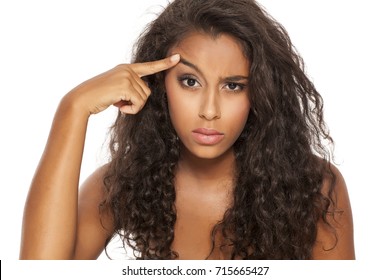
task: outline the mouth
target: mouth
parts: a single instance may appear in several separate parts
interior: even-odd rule
[[[192,135],[195,141],[196,142],[201,145],[213,145],[217,144],[222,141],[225,136],[224,134],[218,131],[213,129],[203,128],[199,128],[192,131]]]

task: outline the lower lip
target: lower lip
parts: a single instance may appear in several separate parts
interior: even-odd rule
[[[223,134],[219,134],[209,135],[193,132],[192,131],[192,135],[197,143],[203,145],[214,145],[222,141],[224,137],[224,135]]]

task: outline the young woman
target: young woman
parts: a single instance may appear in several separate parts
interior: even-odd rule
[[[128,65],[120,65],[83,83],[64,96],[58,107],[46,147],[32,183],[25,210],[21,248],[21,259],[92,259],[98,257],[114,234],[119,234],[125,244],[133,249],[136,257],[142,259],[354,259],[352,215],[345,183],[339,171],[330,163],[331,155],[323,142],[333,143],[324,123],[321,97],[304,73],[303,62],[294,49],[285,30],[277,23],[253,0],[176,0],[169,5],[156,20],[151,23],[138,42],[134,62]],[[111,160],[92,174],[79,190],[78,186],[85,134],[89,117],[113,105],[120,109],[112,129]]]

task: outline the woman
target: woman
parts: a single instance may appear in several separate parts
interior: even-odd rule
[[[134,249],[135,257],[143,259],[354,259],[352,216],[346,186],[341,174],[330,162],[331,156],[322,141],[333,142],[324,124],[321,97],[304,73],[302,60],[296,53],[285,30],[252,0],[212,1],[176,0],[149,26],[138,42],[133,64],[118,66],[79,85],[63,98],[57,110],[46,147],[32,184],[26,204],[22,237],[21,258],[70,259],[89,259],[98,257],[114,234],[119,234],[127,245]],[[78,195],[78,184],[85,135],[89,117],[102,111],[113,104],[120,110],[112,130],[110,163],[97,170],[85,181]]]

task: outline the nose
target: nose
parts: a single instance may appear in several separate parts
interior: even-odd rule
[[[200,105],[199,112],[199,117],[208,120],[212,120],[219,119],[221,116],[220,103],[218,92],[217,90],[208,90],[210,91],[205,91],[202,96],[201,107]]]

